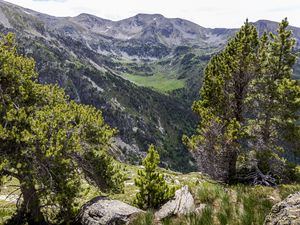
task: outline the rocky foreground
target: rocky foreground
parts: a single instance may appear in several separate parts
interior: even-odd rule
[[[102,225],[129,224],[136,219],[138,215],[145,214],[146,212],[123,202],[117,200],[113,200],[103,197],[96,197],[83,206],[77,218],[76,225]],[[158,225],[164,218],[185,216],[193,213],[197,215],[201,215],[206,207],[206,204],[200,204],[197,208],[194,199],[187,186],[185,186],[176,191],[174,198],[169,201],[154,213],[154,220]],[[287,198],[273,206],[270,213],[265,220],[264,225],[300,225],[300,192],[289,195]]]

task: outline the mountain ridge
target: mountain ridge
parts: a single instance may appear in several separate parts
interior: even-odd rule
[[[191,158],[187,149],[181,142],[182,134],[192,134],[197,124],[197,118],[192,112],[190,107],[193,100],[199,98],[198,92],[201,85],[203,69],[211,57],[222,49],[229,39],[238,29],[214,28],[204,28],[192,22],[178,18],[170,19],[158,14],[141,14],[119,21],[111,21],[88,14],[81,14],[75,17],[55,17],[17,6],[0,0],[0,33],[16,32],[20,52],[34,58],[37,62],[36,66],[40,75],[39,82],[57,84],[65,89],[72,99],[81,103],[93,105],[102,110],[105,120],[112,126],[119,130],[114,149],[120,159],[134,163],[138,163],[150,143],[157,145],[166,167],[171,167],[176,170],[186,171],[191,169],[192,165]],[[268,29],[274,32],[274,26],[272,22],[262,20],[255,25],[261,30]],[[294,28],[296,37],[300,41],[300,28]],[[299,78],[300,68],[298,63],[295,77]],[[298,40],[297,52],[300,49]]]

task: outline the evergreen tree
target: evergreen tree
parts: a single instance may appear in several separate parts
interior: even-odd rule
[[[175,189],[169,187],[164,179],[164,176],[157,171],[157,167],[160,161],[160,158],[158,153],[152,144],[149,148],[148,153],[146,157],[143,161],[144,170],[138,170],[138,179],[135,179],[135,184],[139,187],[139,191],[136,195],[135,204],[139,206],[140,208],[145,209],[155,209],[168,200],[174,195]]]
[[[256,153],[259,161],[258,163],[261,170],[265,173],[270,172],[277,173],[278,177],[287,171],[280,171],[280,160],[283,164],[278,155],[288,147],[293,148],[293,143],[297,142],[299,131],[299,126],[295,123],[298,119],[298,112],[300,105],[300,87],[298,81],[292,79],[293,69],[297,58],[294,50],[295,40],[292,36],[292,32],[288,29],[288,22],[285,18],[279,25],[276,36],[271,33],[269,39],[266,33],[261,37],[261,45],[259,57],[260,62],[259,75],[252,83],[252,91],[249,95],[249,101],[250,105],[254,105],[250,112],[252,116],[248,121],[250,139],[251,147]],[[275,159],[277,165],[271,165]]]
[[[203,85],[200,91],[201,100],[193,103],[193,110],[200,116],[201,120],[197,133],[190,140],[185,139],[189,146],[194,148],[193,153],[198,163],[199,169],[217,179],[222,181],[226,181],[235,175],[236,160],[241,147],[240,142],[244,132],[241,125],[245,119],[246,106],[245,101],[247,95],[250,82],[257,74],[256,68],[257,60],[256,56],[259,42],[257,33],[255,27],[246,21],[234,38],[231,39],[223,51],[211,59],[205,70]]]
[[[80,196],[82,179],[84,175],[88,181],[103,190],[122,189],[123,185],[122,175],[115,166],[115,162],[106,154],[110,138],[115,132],[104,123],[101,112],[92,107],[80,105],[68,99],[63,90],[55,86],[38,84],[35,80],[37,76],[34,60],[18,54],[16,49],[15,38],[13,34],[9,34],[0,40],[0,157],[0,178],[13,177],[19,181],[22,198],[16,215],[10,222],[14,224],[29,224],[68,223],[74,215],[77,206],[76,197]]]
[[[291,31],[287,30],[288,24],[286,19],[280,23],[277,35],[264,33],[259,40],[255,27],[246,21],[234,38],[230,40],[224,50],[212,58],[205,70],[203,86],[200,92],[201,100],[193,103],[193,110],[200,116],[201,121],[196,134],[190,139],[185,137],[184,140],[191,148],[200,170],[207,173],[217,180],[226,181],[235,175],[237,158],[241,152],[255,151],[258,162],[257,169],[262,176],[260,168],[266,167],[263,172],[266,173],[270,172],[271,161],[276,158],[276,162],[280,162],[278,153],[286,148],[291,147],[299,137],[299,126],[295,123],[298,119],[298,112],[300,105],[300,89],[298,81],[292,79],[292,69],[296,61],[296,56],[293,50],[295,43]],[[276,173],[281,172],[277,169]]]

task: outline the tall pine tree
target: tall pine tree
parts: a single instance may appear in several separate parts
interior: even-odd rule
[[[200,116],[201,120],[197,133],[192,138],[188,140],[189,145],[195,150],[191,151],[194,155],[200,170],[209,174],[214,178],[222,181],[226,181],[235,174],[236,160],[241,147],[240,141],[244,132],[241,125],[245,119],[245,99],[247,95],[250,81],[256,76],[256,68],[257,60],[256,55],[259,43],[256,28],[247,21],[238,33],[229,42],[224,50],[220,53],[212,58],[205,70],[203,85],[200,91],[201,100],[193,103],[193,110]]]
[[[255,151],[258,162],[259,169],[266,173],[270,172],[277,176],[284,177],[284,161],[280,159],[279,155],[288,148],[294,148],[297,141],[299,132],[299,126],[295,123],[298,119],[298,112],[300,105],[300,87],[298,81],[292,79],[293,70],[297,57],[294,51],[295,40],[292,36],[292,32],[288,28],[288,22],[285,18],[279,25],[276,36],[271,33],[269,39],[266,33],[261,37],[261,44],[259,54],[260,67],[259,68],[259,75],[252,83],[252,90],[249,95],[249,104],[253,106],[249,112],[251,116],[248,120],[249,140],[250,145],[249,147]]]
[[[207,173],[217,180],[226,181],[235,176],[237,158],[240,153],[254,150],[257,154],[258,168],[267,165],[267,170],[270,170],[270,162],[275,155],[279,159],[278,153],[285,148],[291,147],[291,143],[295,143],[300,132],[296,122],[298,118],[298,112],[300,105],[300,92],[299,83],[291,78],[294,65],[296,61],[296,56],[293,50],[296,41],[292,38],[292,32],[288,30],[288,23],[286,19],[280,23],[277,35],[265,33],[259,38],[255,27],[246,21],[237,34],[229,42],[223,51],[212,58],[205,70],[203,85],[200,91],[201,100],[194,102],[193,109],[201,118],[197,133],[191,138],[185,138],[186,143],[191,147],[199,169]]]

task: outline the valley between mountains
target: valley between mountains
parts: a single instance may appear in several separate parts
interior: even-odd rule
[[[203,70],[211,57],[222,49],[230,37],[234,35],[237,29],[226,29],[220,28],[210,29],[180,18],[167,18],[159,14],[139,14],[130,18],[119,21],[111,21],[87,14],[81,14],[75,17],[54,17],[17,6],[0,0],[0,32],[5,33],[12,32],[16,33],[18,44],[18,51],[23,54],[34,58],[39,74],[39,82],[56,84],[64,88],[69,97],[78,102],[95,106],[103,112],[104,119],[109,125],[118,129],[118,134],[114,137],[111,151],[119,160],[135,164],[139,163],[149,144],[155,144],[161,156],[164,167],[179,171],[191,171],[194,167],[193,161],[186,147],[182,143],[182,134],[191,135],[196,128],[198,119],[191,109],[192,102],[199,98],[199,90],[201,83]],[[270,21],[261,20],[254,23],[260,33],[264,31],[276,31],[278,23]],[[290,26],[298,42],[296,50],[300,52],[300,28]],[[294,75],[296,79],[300,79],[300,63],[295,66]],[[287,156],[293,161],[297,160],[296,156],[292,155]]]

